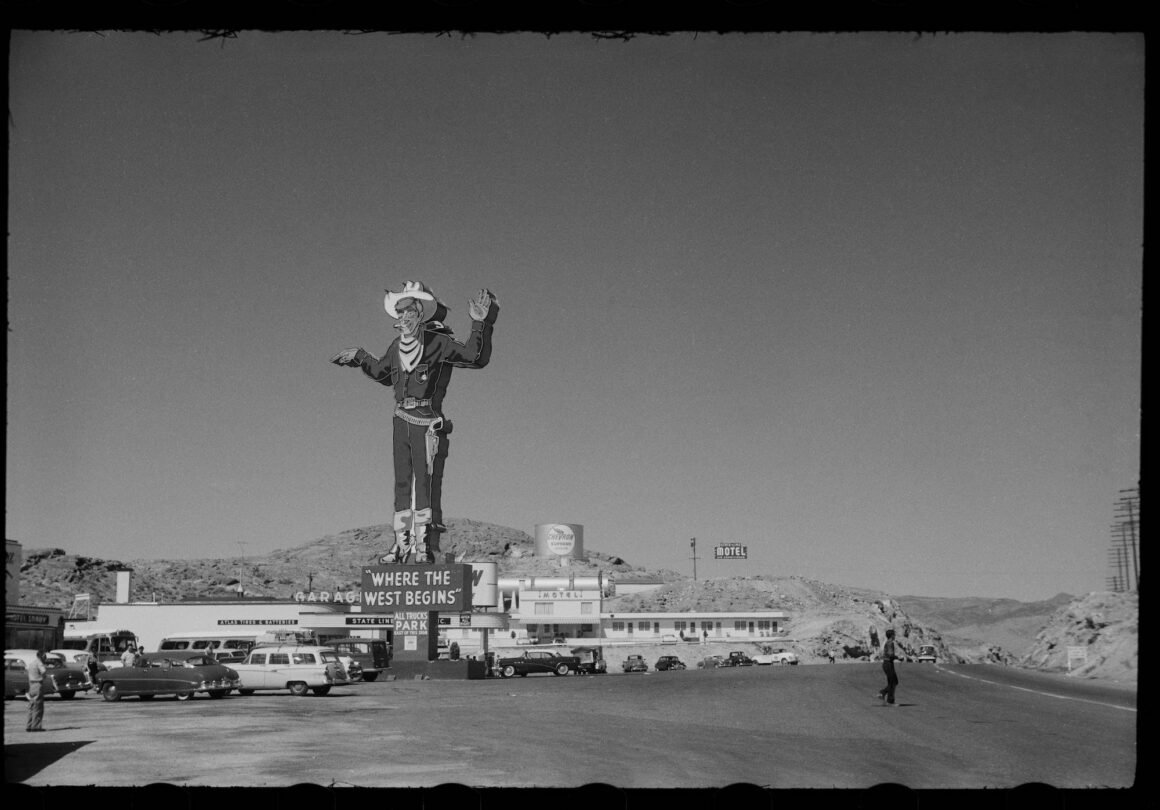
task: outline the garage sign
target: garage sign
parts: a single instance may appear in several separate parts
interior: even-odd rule
[[[362,604],[364,613],[394,613],[400,611],[441,611],[456,612],[469,611],[472,606],[472,567],[466,564],[420,565],[402,565],[364,566],[362,581]]]

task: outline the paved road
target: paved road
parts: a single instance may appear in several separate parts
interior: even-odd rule
[[[160,782],[194,786],[285,786],[308,783],[330,786],[425,787],[453,783],[482,787],[570,787],[599,782],[630,788],[719,787],[740,783],[779,788],[860,788],[895,782],[918,788],[1005,788],[1036,781],[1069,788],[1132,785],[1136,766],[1135,690],[986,666],[901,665],[898,707],[885,707],[874,697],[884,678],[877,664],[837,664],[576,677],[535,676],[508,680],[379,682],[335,689],[329,696],[294,698],[285,693],[211,699],[106,702],[93,696],[66,702],[50,697],[46,710],[47,734],[24,733],[25,701],[5,701],[5,765],[7,781],[35,785],[142,785]]]

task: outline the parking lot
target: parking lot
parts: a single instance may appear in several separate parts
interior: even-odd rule
[[[47,700],[44,734],[25,734],[26,702],[5,701],[5,766],[8,781],[36,785],[98,785],[285,786],[307,783],[329,786],[428,787],[451,783],[480,787],[570,787],[599,782],[625,787],[721,787],[743,782],[763,787],[863,788],[889,781],[922,788],[1011,787],[1033,781],[1068,787],[1131,785],[1135,771],[1135,693],[1020,672],[1017,687],[996,682],[1003,668],[903,665],[898,707],[884,707],[874,697],[883,674],[877,665],[843,664],[576,676],[450,681],[381,681],[336,688],[326,697],[269,693],[244,697],[105,701],[93,695],[69,701]]]

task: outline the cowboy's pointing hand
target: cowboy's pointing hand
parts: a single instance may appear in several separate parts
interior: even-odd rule
[[[481,289],[475,298],[469,301],[469,315],[472,320],[477,321],[484,321],[487,317],[495,298],[489,290],[485,289]]]
[[[358,366],[360,363],[357,358],[358,353],[364,350],[360,348],[348,348],[341,351],[331,358],[331,362],[341,366]]]

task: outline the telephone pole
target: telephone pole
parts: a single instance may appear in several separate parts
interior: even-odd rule
[[[693,564],[693,573],[694,581],[697,582],[697,571],[696,564],[697,560],[696,549],[696,539],[695,537],[691,539],[691,557]]]
[[[1139,547],[1140,507],[1138,488],[1119,490],[1120,497],[1114,509],[1116,520],[1111,526],[1111,543],[1109,564],[1114,563],[1116,574],[1113,578],[1117,591],[1126,591],[1139,588]]]

